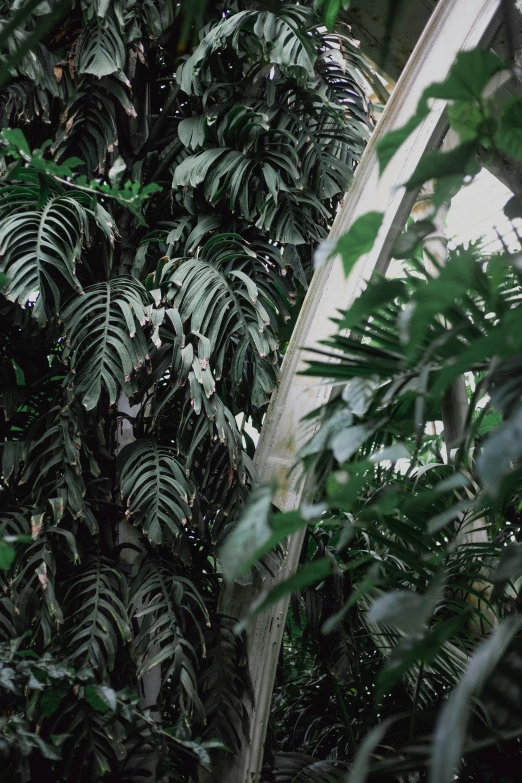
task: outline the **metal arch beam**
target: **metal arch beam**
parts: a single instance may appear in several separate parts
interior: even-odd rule
[[[281,384],[272,398],[255,456],[261,482],[275,482],[278,486],[275,502],[282,511],[298,507],[303,494],[303,480],[295,471],[289,476],[295,454],[311,433],[301,426],[302,417],[326,402],[330,394],[328,387],[311,385],[310,380],[297,374],[305,368],[303,346],[310,348],[331,335],[333,327],[330,319],[338,309],[345,309],[353,302],[375,270],[385,272],[391,247],[409,215],[417,196],[401,187],[413,172],[423,154],[439,145],[447,128],[443,101],[436,101],[430,114],[399,150],[380,178],[375,146],[390,130],[400,127],[413,115],[424,89],[432,83],[445,78],[458,52],[481,44],[489,46],[500,25],[499,0],[440,0],[406,65],[364,154],[352,186],[330,232],[331,240],[345,233],[357,217],[371,210],[385,212],[383,223],[372,251],[360,260],[346,280],[339,259],[333,259],[315,273],[284,359]],[[227,758],[222,769],[215,770],[213,780],[222,783],[258,783],[276,669],[289,601],[285,599],[257,618],[247,632],[249,663],[255,699],[249,738],[244,737],[240,751],[234,759]],[[235,617],[243,617],[255,595],[255,588],[233,585],[223,589],[220,608],[223,613]],[[271,587],[291,575],[298,566],[304,532],[290,538],[286,557],[279,573],[264,586]]]

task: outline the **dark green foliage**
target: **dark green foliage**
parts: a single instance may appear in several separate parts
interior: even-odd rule
[[[159,752],[170,766],[168,780],[181,781],[195,775],[198,762],[210,763],[204,744],[198,748],[173,737],[137,709],[137,697],[126,689],[118,691],[93,683],[94,672],[87,669],[76,675],[73,669],[57,663],[49,653],[39,656],[32,650],[21,651],[19,643],[3,647],[0,666],[0,693],[3,715],[0,719],[0,753],[2,757],[2,776],[22,780],[35,775],[42,780],[56,780],[54,770],[60,769],[61,779],[77,779],[82,776],[91,781],[104,776],[111,780],[128,780],[128,764],[132,763],[134,774],[140,774],[140,754]],[[146,740],[149,750],[135,740],[141,736]]]
[[[221,574],[216,565],[216,547],[234,523],[257,476],[236,418],[259,425],[279,379],[280,333],[307,286],[313,242],[325,237],[369,135],[373,120],[361,84],[368,69],[343,27],[328,34],[311,4],[137,0],[26,3],[25,7],[0,1],[0,258],[0,441],[0,639],[2,643],[2,727],[0,745],[6,774],[24,780],[192,781],[209,761],[209,749],[238,746],[237,725],[245,725],[249,686],[243,640],[233,634],[234,620],[217,613]],[[159,692],[148,687],[157,674]]]
[[[319,426],[300,456],[316,494],[315,505],[253,521],[248,511],[223,548],[223,565],[232,575],[251,565],[287,532],[308,527],[301,570],[330,558],[332,574],[294,592],[299,585],[282,583],[273,591],[295,593],[275,700],[272,744],[283,752],[267,758],[266,780],[285,780],[286,770],[318,763],[313,781],[336,781],[341,762],[350,764],[349,783],[371,780],[449,783],[456,778],[475,783],[518,780],[522,723],[519,704],[521,651],[520,590],[522,573],[520,520],[521,476],[520,430],[522,282],[518,252],[485,257],[478,244],[450,251],[443,267],[429,255],[435,273],[427,274],[422,259],[423,240],[433,229],[426,223],[408,228],[396,245],[398,257],[408,259],[401,279],[374,278],[350,309],[333,318],[338,331],[310,355],[307,375],[336,383],[342,391],[312,415]],[[409,186],[417,186],[437,175],[434,200],[437,205],[475,167],[474,154],[481,145],[493,156],[500,150],[521,160],[516,142],[521,118],[512,99],[496,111],[496,97],[482,94],[491,77],[507,68],[497,57],[477,49],[460,55],[446,82],[429,88],[412,123],[383,140],[380,149],[382,166],[428,111],[427,97],[450,99],[449,117],[462,142],[452,153],[432,152],[422,160]],[[468,380],[469,405],[462,432],[450,455],[441,435],[429,433],[440,420],[448,389],[462,373]],[[359,219],[337,245],[347,272],[375,240],[380,216],[372,213]],[[517,216],[516,205],[510,204],[506,212]]]

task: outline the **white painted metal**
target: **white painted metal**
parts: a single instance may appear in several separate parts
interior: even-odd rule
[[[472,48],[480,43],[489,44],[498,27],[498,0],[440,0],[407,64],[366,150],[352,186],[332,228],[330,238],[335,238],[346,232],[357,217],[371,210],[385,212],[383,225],[373,250],[358,263],[349,278],[345,280],[340,260],[333,259],[316,272],[301,312],[284,361],[281,385],[272,400],[257,449],[255,461],[262,481],[279,483],[275,503],[284,511],[298,507],[303,491],[302,482],[296,471],[289,475],[295,453],[309,435],[300,424],[302,417],[325,402],[330,392],[327,387],[313,386],[308,378],[296,374],[305,368],[303,346],[312,347],[332,334],[331,318],[340,309],[348,307],[362,289],[374,270],[385,271],[391,246],[403,226],[416,198],[416,193],[406,193],[400,185],[408,180],[424,152],[439,145],[446,128],[443,102],[437,100],[430,115],[403,146],[380,179],[375,149],[377,143],[387,132],[404,124],[413,114],[424,89],[433,82],[444,79],[459,50]],[[272,611],[262,614],[247,632],[249,662],[256,703],[252,714],[251,737],[245,738],[242,750],[235,759],[227,759],[223,769],[215,772],[212,780],[224,783],[258,783],[264,742],[276,668],[289,600],[281,600]],[[253,588],[235,586],[224,590],[221,611],[237,618],[244,614],[254,595]],[[303,537],[300,533],[290,539],[287,558],[272,584],[285,578],[297,568]]]

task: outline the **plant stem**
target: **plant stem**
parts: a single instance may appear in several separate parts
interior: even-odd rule
[[[347,732],[350,749],[354,755],[357,750],[357,741],[353,729],[350,714],[346,705],[346,703],[338,682],[335,675],[330,674],[330,678],[333,685],[333,689],[341,711],[343,722]]]
[[[424,662],[421,661],[419,668],[419,672],[416,685],[413,704],[411,724],[410,723],[409,740],[411,741],[414,735],[416,724],[416,720],[418,709],[418,703],[420,692],[420,688],[422,683],[424,670]]]

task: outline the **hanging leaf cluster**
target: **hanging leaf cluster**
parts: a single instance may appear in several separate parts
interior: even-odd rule
[[[251,438],[243,431],[247,420],[259,427],[280,375],[282,332],[301,304],[311,271],[312,245],[325,236],[366,143],[373,121],[362,83],[373,76],[343,27],[334,35],[326,31],[311,4],[175,3],[165,0],[87,0],[14,3],[0,1],[0,409],[0,700],[2,704],[0,747],[5,773],[21,780],[195,780],[215,749],[237,748],[250,692],[242,638],[234,636],[233,621],[217,611],[221,578],[216,549],[235,522],[256,479]]]

